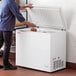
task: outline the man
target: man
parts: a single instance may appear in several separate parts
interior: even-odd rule
[[[0,65],[0,68],[4,68],[4,70],[12,70],[17,69],[17,67],[12,65],[11,63],[10,65],[9,59],[9,55],[11,43],[12,36],[12,32],[14,28],[15,24],[15,18],[16,18],[21,22],[24,24],[29,26],[30,27],[35,27],[35,25],[34,24],[30,22],[25,20],[21,13],[20,14],[19,9],[23,9],[29,7],[27,8],[32,8],[32,6],[33,5],[29,4],[25,6],[21,6],[23,7],[18,6],[14,1],[15,0],[2,0],[0,10],[0,49],[2,47],[3,43],[5,43],[4,47],[3,56],[3,66]]]

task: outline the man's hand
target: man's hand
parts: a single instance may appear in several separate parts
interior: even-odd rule
[[[27,8],[33,8],[32,4],[27,4],[24,6],[20,6],[20,10],[23,10]]]
[[[32,4],[27,4],[26,6],[29,8],[33,8]]]
[[[36,32],[37,32],[37,31],[36,27],[32,27],[31,30],[31,31]]]

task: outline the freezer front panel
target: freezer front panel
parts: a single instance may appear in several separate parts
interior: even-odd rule
[[[50,57],[50,45],[51,47],[50,43],[51,41],[50,37],[51,37],[50,33],[46,33],[45,35],[45,33],[35,32],[28,32],[17,30],[16,31],[16,44],[17,42],[16,49],[16,65],[17,65],[30,68],[40,70],[46,71],[50,71],[50,66],[51,68],[50,61],[51,63],[50,59],[51,55]]]
[[[47,33],[49,32],[44,33],[46,32],[35,32],[27,31],[27,29],[19,29],[17,30],[16,31],[16,65],[17,65],[25,67],[34,69],[44,71],[51,72],[62,69],[66,67],[66,32],[64,31],[58,31],[58,32],[53,30],[53,32]]]

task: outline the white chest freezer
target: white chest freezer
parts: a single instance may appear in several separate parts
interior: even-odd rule
[[[27,28],[17,29],[16,32],[16,65],[20,66],[34,69],[48,72],[51,72],[65,68],[66,68],[66,28],[63,16],[61,12],[61,9],[59,8],[40,8],[36,7],[38,8],[33,8],[30,10],[28,10],[29,17],[28,15],[29,21],[30,21],[36,24],[39,28],[37,28],[37,32],[34,32],[30,31],[30,28],[26,29]]]

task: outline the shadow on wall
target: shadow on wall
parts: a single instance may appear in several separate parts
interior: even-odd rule
[[[65,14],[66,18],[67,28],[67,30],[69,30],[72,23],[73,16],[74,14],[74,10],[70,9],[67,9]]]
[[[66,47],[67,53],[67,62],[69,62],[76,63],[76,38],[75,29],[71,31],[70,28],[71,30],[71,26],[74,26],[72,24],[73,20],[72,22],[74,15],[74,10],[73,9],[69,9],[69,11],[68,9],[66,13],[67,25],[67,38],[66,42],[68,43],[66,45],[67,49]]]
[[[74,34],[69,31],[72,25],[72,22],[74,14],[74,10],[70,8],[65,10],[65,14],[67,26],[67,33],[66,37],[67,35],[66,40],[66,49],[67,53],[66,57],[67,55],[66,59],[67,57],[67,62],[73,61],[72,60],[73,55],[74,57],[73,51],[75,51],[76,47],[75,49],[76,45],[75,47],[76,38],[75,35],[72,35]]]

